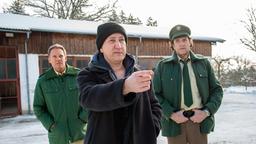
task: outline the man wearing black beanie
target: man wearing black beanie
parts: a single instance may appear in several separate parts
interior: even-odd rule
[[[98,51],[100,48],[101,50],[102,45],[107,37],[114,33],[121,33],[124,37],[127,44],[127,37],[126,32],[124,28],[118,24],[111,22],[107,23],[105,23],[98,26],[97,30],[96,43]]]
[[[84,144],[156,144],[158,135],[160,130],[161,108],[159,102],[153,94],[151,85],[151,81],[153,74],[153,70],[143,70],[141,71],[135,67],[135,62],[134,57],[126,53],[127,49],[127,36],[125,30],[121,25],[114,23],[105,23],[98,26],[97,32],[96,43],[98,50],[87,67],[80,72],[77,79],[80,92],[80,104],[89,111],[87,130],[86,135],[84,140]]]

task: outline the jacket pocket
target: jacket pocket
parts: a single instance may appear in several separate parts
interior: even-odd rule
[[[215,123],[214,122],[214,117],[212,116],[210,116],[206,118],[200,125],[200,129],[202,133],[209,133],[214,130]]]
[[[167,137],[171,137],[176,136],[180,134],[181,134],[181,129],[180,125],[179,125],[172,120],[168,119],[162,119],[161,123],[162,125],[162,135]]]
[[[75,77],[69,77],[68,80],[68,89],[70,90],[74,90],[78,89],[78,86],[77,81]]]
[[[206,71],[204,70],[198,70],[199,78],[208,78],[208,75]]]
[[[61,126],[59,123],[55,123],[55,127],[53,128],[51,132],[48,133],[49,143],[52,144],[66,144],[67,142],[67,136],[65,136],[65,131]]]

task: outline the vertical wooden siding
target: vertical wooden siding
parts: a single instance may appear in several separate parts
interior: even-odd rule
[[[66,47],[67,51],[68,54],[85,55],[91,55],[95,53],[97,51],[95,43],[95,36],[91,35],[86,35],[70,34],[54,33],[53,36],[53,43],[59,43]]]
[[[47,54],[47,50],[50,45],[54,43],[59,43],[63,45],[67,49],[67,53],[71,55],[90,55],[94,54],[97,50],[95,42],[95,35],[73,34],[58,33],[40,32],[31,32],[28,44],[28,53]],[[167,56],[171,54],[173,50],[169,46],[167,39],[154,39],[142,38],[142,41],[138,38],[128,38],[128,52],[136,56],[136,47],[138,51],[138,56]],[[14,46],[18,47],[20,53],[25,53],[24,46],[25,40],[27,35],[23,33],[15,33],[13,38],[5,38],[2,31],[1,33],[1,38],[0,43],[1,45]],[[194,47],[191,49],[196,53],[201,54],[207,56],[212,56],[212,50],[211,43],[206,41],[202,41],[194,40]]]

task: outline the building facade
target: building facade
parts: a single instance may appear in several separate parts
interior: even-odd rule
[[[58,43],[62,45],[67,49],[68,59],[68,63],[80,68],[86,67],[90,59],[97,49],[95,44],[96,32],[97,26],[101,23],[72,20],[61,20],[46,18],[38,18],[9,14],[0,14],[1,23],[0,26],[0,106],[0,117],[18,115],[26,113],[33,113],[32,107],[35,85],[39,75],[49,68],[47,56],[47,51],[49,46],[55,43]],[[128,36],[128,52],[134,55],[138,63],[142,69],[153,69],[154,65],[162,58],[171,55],[172,51],[169,46],[168,35],[169,29],[162,29],[154,27],[148,27],[127,25],[123,25],[127,32]],[[212,45],[218,42],[224,42],[224,40],[219,38],[193,36],[194,42],[193,52],[201,54],[210,57],[212,53]]]

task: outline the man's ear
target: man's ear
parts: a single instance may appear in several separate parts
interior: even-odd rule
[[[48,63],[51,64],[51,60],[49,55],[48,58]]]
[[[103,49],[101,48],[98,50],[102,53],[103,53]]]
[[[168,43],[169,43],[169,48],[173,50],[174,50],[173,45],[173,41],[170,40]]]
[[[67,62],[67,55],[65,55],[65,62]]]
[[[193,41],[190,37],[190,46],[192,49],[193,45]]]

